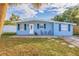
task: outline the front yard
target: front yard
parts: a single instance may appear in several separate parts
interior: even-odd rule
[[[18,56],[28,56],[26,55],[32,56],[36,56],[40,55],[45,56],[60,56],[64,55],[64,56],[68,55],[68,56],[72,55],[76,55],[77,56],[78,55],[79,57],[79,48],[76,47],[70,44],[69,44],[62,39],[56,38],[9,38],[9,36],[5,35],[1,37],[3,38],[0,39],[0,55],[15,56],[13,55]]]

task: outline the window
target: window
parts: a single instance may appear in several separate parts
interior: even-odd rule
[[[66,24],[62,24],[60,25],[61,29],[59,30],[64,31],[68,31],[68,25]]]
[[[44,28],[46,28],[46,24],[39,24],[41,25],[37,24],[37,29],[42,28],[46,29]]]
[[[59,31],[61,31],[61,24],[59,24]]]
[[[26,30],[26,24],[24,24],[24,30]]]
[[[18,24],[18,30],[20,30],[20,24]]]
[[[37,24],[37,28],[39,29],[39,24]]]
[[[40,28],[44,28],[44,24],[42,22],[40,25]]]
[[[70,31],[70,24],[68,24],[68,31]]]
[[[44,30],[46,28],[46,24],[44,24]]]

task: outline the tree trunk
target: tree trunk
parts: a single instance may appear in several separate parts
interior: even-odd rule
[[[0,35],[1,37],[3,25],[5,20],[7,8],[8,4],[6,3],[0,3]]]

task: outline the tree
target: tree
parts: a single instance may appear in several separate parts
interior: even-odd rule
[[[10,18],[10,21],[18,21],[20,17],[19,16],[14,14],[13,12]]]
[[[64,11],[65,12],[61,15],[58,15],[54,17],[54,20],[59,21],[63,21],[70,22],[77,23],[78,26],[79,24],[79,6],[74,6],[76,7],[69,8],[68,10]]]
[[[7,8],[7,4],[5,3],[0,3],[0,37],[2,33],[2,29],[4,24],[6,14]]]

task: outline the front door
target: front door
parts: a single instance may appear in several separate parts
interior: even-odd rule
[[[29,24],[29,34],[34,34],[34,24]]]

